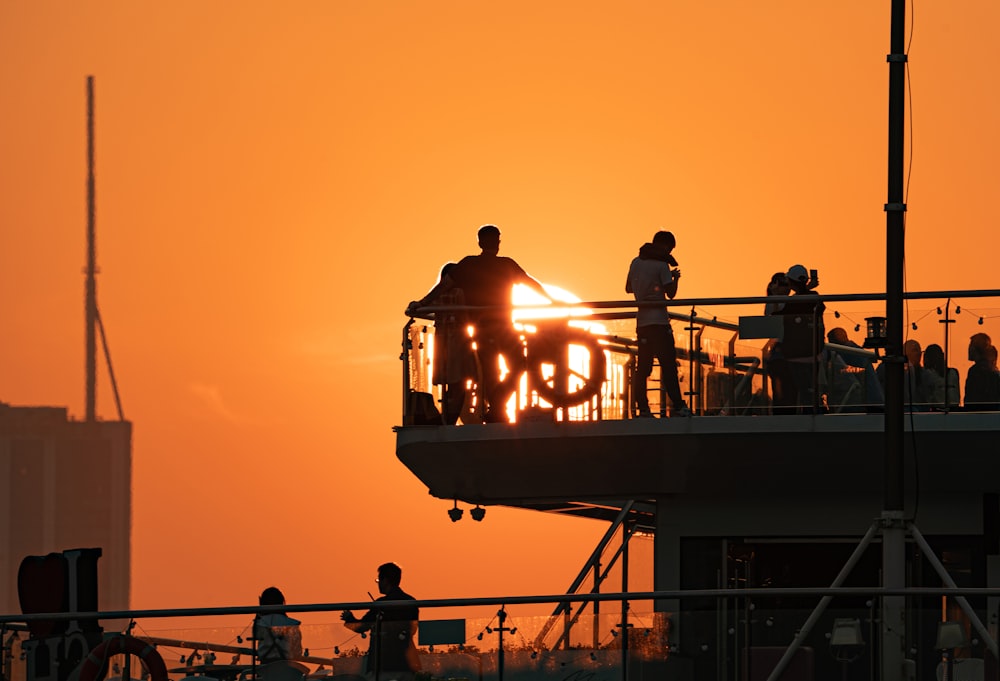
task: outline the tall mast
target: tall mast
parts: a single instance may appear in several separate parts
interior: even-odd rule
[[[87,201],[88,209],[87,232],[87,246],[88,250],[86,275],[85,326],[86,350],[86,421],[91,422],[96,421],[96,330],[97,314],[96,291],[95,206],[94,151],[94,76],[87,76]]]
[[[905,42],[905,0],[891,0],[891,43],[889,56],[888,165],[886,217],[886,331],[884,501],[882,517],[883,533],[883,586],[890,589],[906,587],[903,446],[904,422],[903,399],[903,271],[905,247],[904,156],[906,47]],[[905,619],[903,597],[883,597],[882,638],[882,679],[902,678]]]

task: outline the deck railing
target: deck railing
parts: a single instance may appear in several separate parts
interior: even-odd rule
[[[512,324],[522,339],[521,356],[508,360],[519,377],[505,413],[508,421],[538,420],[573,421],[625,419],[637,416],[631,382],[636,360],[635,317],[637,307],[650,305],[631,301],[600,301],[514,308]],[[764,304],[796,301],[796,296],[674,299],[669,306],[678,359],[682,393],[695,415],[767,415],[788,410],[776,410],[768,374],[773,365],[768,334],[782,335],[773,318],[763,316]],[[477,360],[472,319],[485,308],[441,305],[421,308],[403,329],[403,425],[430,425],[483,422],[483,401],[477,390],[484,368]],[[923,350],[934,344],[943,358],[942,389],[933,394],[916,378],[918,372],[907,374],[906,401],[909,410],[993,409],[990,404],[971,405],[963,399],[970,336],[984,332],[1000,343],[1000,290],[918,292],[906,293],[906,338],[916,340]],[[879,365],[886,361],[884,348],[868,338],[870,321],[884,317],[884,293],[812,296],[826,305],[822,321],[826,331],[842,327],[851,343],[826,343],[811,366],[818,389],[811,404],[798,404],[795,413],[880,412],[884,402]],[[652,412],[667,417],[672,407],[662,388],[658,365],[647,383]]]
[[[796,679],[840,678],[877,679],[882,597],[903,596],[907,605],[906,677],[921,681],[941,678],[939,669],[950,663],[954,668],[997,670],[996,635],[983,629],[988,608],[995,614],[1000,588],[905,588],[840,587],[835,588],[730,588],[421,600],[417,641],[423,679],[485,681],[561,679],[642,680],[668,678],[710,680],[769,678],[793,641],[802,643],[785,664]],[[251,634],[253,618],[278,607],[239,606],[0,616],[3,647],[1,677],[12,681],[72,678],[69,672],[47,665],[49,657],[69,649],[75,622],[98,621],[105,625],[104,640],[119,633],[108,626],[111,621],[124,622],[120,630],[153,646],[174,679],[250,681],[258,677]],[[367,611],[372,602],[343,603],[291,604],[279,608],[302,621],[303,655],[300,659],[312,680],[361,681],[369,641],[337,622],[340,610]],[[109,676],[146,679],[142,662],[134,653],[127,662],[121,655],[109,659]],[[42,640],[29,634],[28,627],[42,621],[69,621],[66,633]],[[944,619],[957,629],[959,639],[942,650],[936,635]],[[586,614],[571,619],[547,614],[558,603],[571,603]],[[964,599],[971,609],[968,613],[954,605]],[[826,608],[816,616],[816,605],[829,598]]]

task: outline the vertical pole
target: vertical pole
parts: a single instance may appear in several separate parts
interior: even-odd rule
[[[950,392],[949,388],[950,378],[950,327],[953,322],[950,317],[950,310],[951,298],[947,298],[945,309],[944,330],[944,361],[945,397],[944,408],[946,412],[950,411],[953,406],[955,407],[960,406],[957,404],[951,406],[949,396]]]
[[[381,681],[380,677],[381,673],[382,655],[382,630],[384,613],[381,609],[376,612],[375,626],[371,633],[374,637],[370,649],[374,656],[373,675],[374,681]]]
[[[592,602],[593,614],[593,621],[592,644],[595,650],[599,648],[600,642],[600,601],[596,600]],[[592,590],[593,593],[600,593],[600,587],[601,583],[600,570],[601,564],[599,560],[594,562],[593,572],[594,582]]]
[[[886,275],[887,364],[886,371],[886,408],[885,425],[886,437],[885,510],[903,510],[902,442],[903,428],[903,279],[904,233],[903,161],[905,60],[904,25],[905,0],[892,0],[892,52],[888,57],[890,69],[888,197],[885,208],[887,217]]]
[[[87,76],[87,204],[88,208],[87,229],[87,259],[85,309],[86,369],[86,421],[91,422],[96,421],[96,258],[95,235],[95,190],[94,167],[94,76]]]
[[[905,0],[891,0],[891,43],[889,56],[888,157],[886,256],[886,296],[887,344],[884,481],[884,505],[882,517],[883,549],[883,586],[892,589],[905,587],[905,527],[903,515],[903,322],[903,271],[905,235],[904,167],[905,91]],[[902,678],[905,636],[904,597],[892,596],[882,598],[881,653],[883,679]]]
[[[412,389],[410,371],[410,355],[412,348],[412,341],[410,329],[415,322],[414,318],[411,317],[403,329],[402,340],[402,350],[400,358],[402,361],[402,422],[404,425],[408,423],[409,411],[409,396]]]
[[[628,599],[623,599],[621,605],[622,673],[622,681],[628,681],[629,640],[629,630],[628,615],[629,603]],[[629,523],[627,522],[622,524],[622,593],[628,593],[629,587],[629,554],[628,547],[631,534]]]
[[[503,681],[504,677],[504,642],[503,644],[504,633],[507,629],[505,626],[506,613],[503,605],[497,614],[499,623],[498,632],[498,650],[497,665],[498,681]]]

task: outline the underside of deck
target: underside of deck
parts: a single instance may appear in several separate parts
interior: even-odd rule
[[[397,427],[397,457],[436,497],[484,505],[500,505],[604,519],[612,519],[625,501],[634,500],[652,516],[657,498],[730,499],[751,494],[757,498],[853,496],[879,498],[883,490],[884,416],[880,414],[845,415],[742,417],[703,417],[595,422],[496,424],[492,425]],[[1000,484],[1000,413],[917,413],[906,415],[904,442],[906,466],[925,494],[992,493]]]

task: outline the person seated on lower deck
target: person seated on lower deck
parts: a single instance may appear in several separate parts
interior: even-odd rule
[[[974,363],[968,369],[965,385],[965,409],[975,411],[1000,410],[1000,375],[997,370],[997,351],[991,340],[990,336],[984,333],[978,333],[971,336],[968,351],[968,359]]]
[[[927,379],[928,393],[931,406],[936,409],[955,409],[959,407],[960,401],[959,376],[957,369],[945,366],[945,359],[942,347],[936,344],[929,344],[924,351],[924,368]]]
[[[307,667],[296,660],[303,656],[300,625],[300,621],[287,616],[285,612],[269,612],[258,616],[254,621],[253,634],[256,646],[256,654],[258,662],[261,666],[261,678],[265,681],[295,681],[303,678],[308,671]],[[277,606],[285,604],[284,594],[277,588],[272,586],[264,590],[259,597],[259,605],[264,606]]]
[[[870,362],[865,357],[851,353],[848,348],[858,348],[858,345],[850,340],[845,329],[841,327],[835,327],[828,332],[827,339],[830,344],[825,355],[825,362],[830,410],[836,412],[844,412],[861,411],[866,399],[866,364],[870,366]]]

